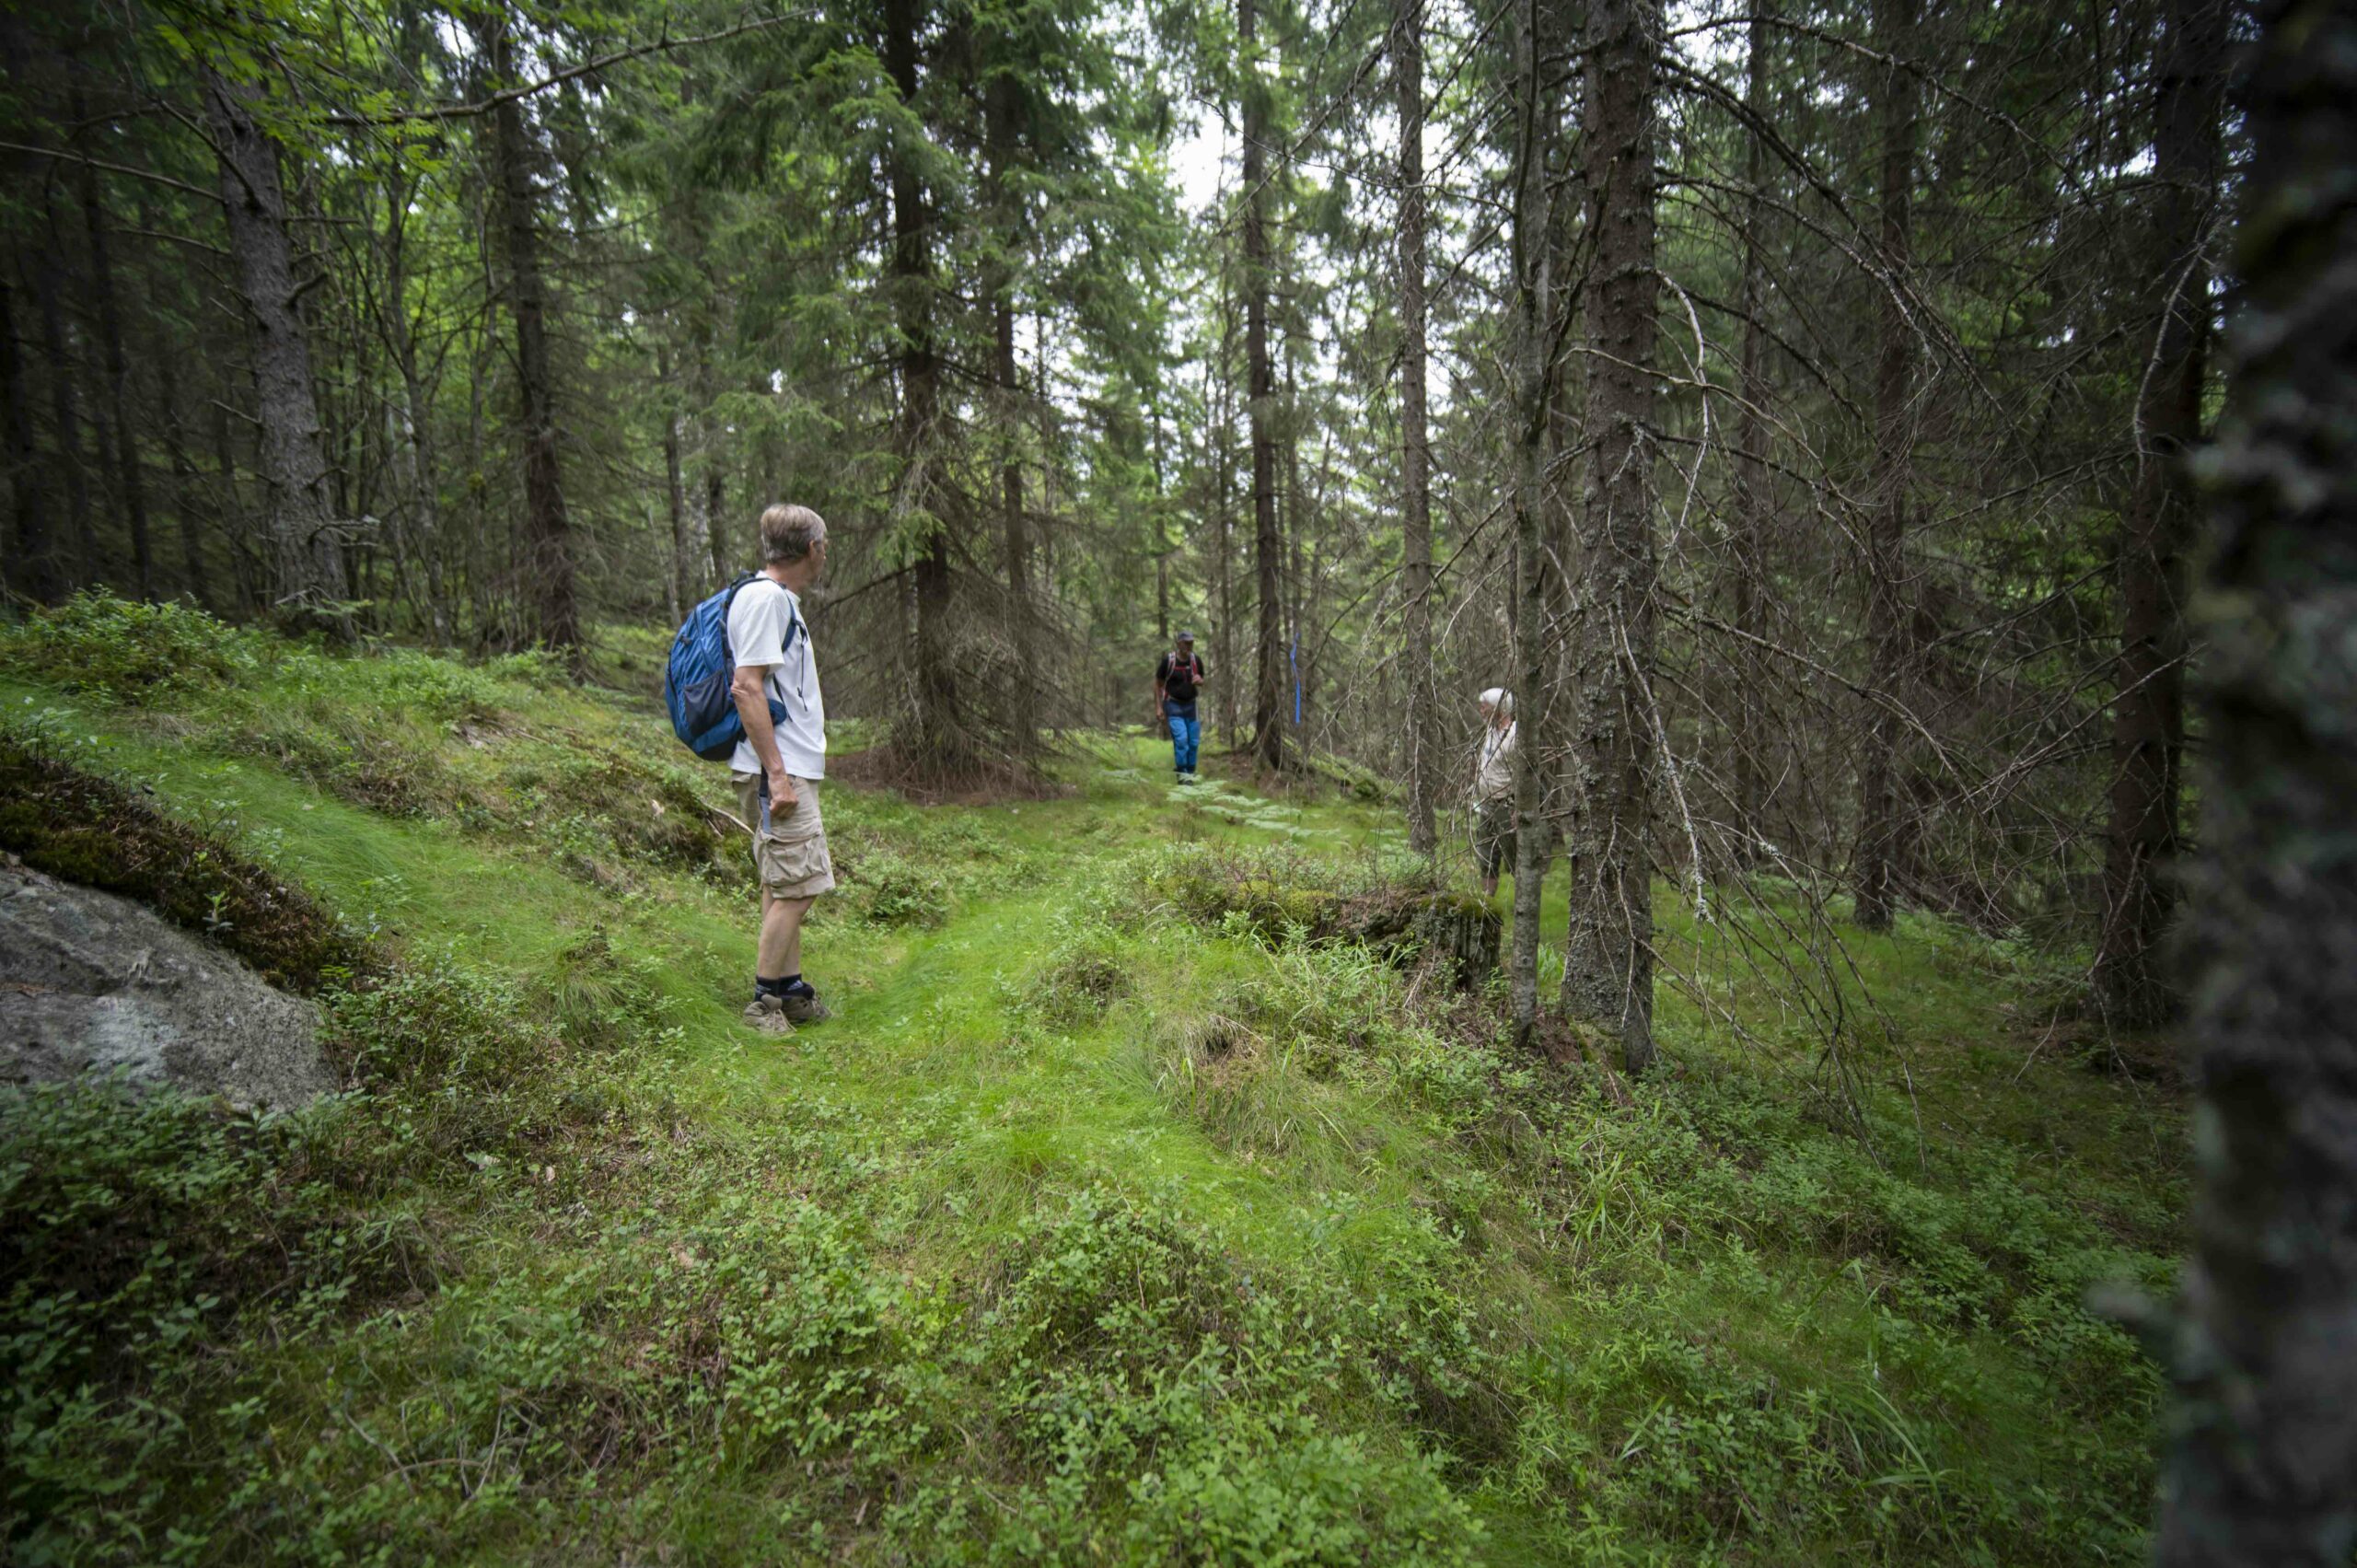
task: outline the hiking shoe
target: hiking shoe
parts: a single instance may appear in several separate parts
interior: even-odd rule
[[[740,1016],[749,1027],[771,1035],[791,1035],[794,1031],[795,1026],[787,1000],[772,995],[756,996],[746,1007]]]
[[[784,1016],[793,1025],[813,1024],[828,1019],[832,1015],[813,989],[789,994],[777,1000],[782,1007]]]

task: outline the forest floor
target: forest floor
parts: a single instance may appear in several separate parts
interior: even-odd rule
[[[2142,1558],[2162,1380],[2131,1333],[2090,1311],[2091,1293],[2167,1295],[2183,1237],[2185,1109],[2170,1086],[2098,1070],[2111,1054],[2049,1024],[2059,976],[2025,947],[1914,916],[1887,938],[1843,930],[1842,1005],[1869,1019],[1832,1074],[1806,1009],[1734,951],[1791,954],[1765,915],[1695,914],[1664,888],[1663,1071],[1633,1083],[1596,1063],[1515,1056],[1490,1003],[1454,1001],[1362,948],[1310,940],[1317,909],[1411,876],[1390,807],[1312,784],[1276,798],[1229,780],[1175,794],[1149,738],[1074,744],[1055,798],[929,806],[835,783],[823,798],[843,887],[813,918],[807,965],[839,1016],[784,1040],[744,1029],[753,901],[742,854],[708,826],[726,778],[679,753],[652,701],[661,647],[645,633],[608,633],[593,685],[526,656],[471,666],[400,650],[334,658],[176,610],[90,605],[0,636],[0,843],[38,865],[205,908],[235,942],[242,862],[315,899],[309,927],[246,931],[250,958],[311,980],[353,1092],[295,1116],[250,1118],[173,1098],[45,1089],[0,1098],[6,1530],[17,1562],[2089,1563]]]

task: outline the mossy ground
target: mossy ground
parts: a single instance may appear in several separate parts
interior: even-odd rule
[[[2130,1336],[2085,1309],[2096,1286],[2167,1292],[2183,1209],[2182,1110],[2167,1092],[2040,1051],[2042,967],[2012,947],[1924,920],[1845,942],[1856,966],[1834,993],[1859,1016],[1838,1094],[1804,1012],[1741,954],[1777,950],[1763,915],[1695,917],[1665,889],[1662,1030],[1672,1070],[1632,1086],[1597,1066],[1515,1057],[1479,1006],[1447,1004],[1364,949],[1300,939],[1283,918],[1391,884],[1403,871],[1391,816],[1342,780],[1273,800],[1235,783],[1175,796],[1145,737],[1076,752],[1059,798],[929,807],[835,784],[824,798],[845,887],[814,919],[807,964],[839,1016],[783,1042],[737,1026],[750,960],[750,879],[710,823],[724,781],[676,750],[649,697],[660,645],[645,632],[608,633],[592,687],[528,659],[471,668],[408,652],[335,657],[167,614],[173,661],[110,665],[126,611],[99,605],[0,644],[0,706],[44,766],[92,772],[312,897],[380,967],[329,995],[358,1091],[301,1116],[252,1124],[205,1107],[44,1092],[6,1106],[7,1532],[20,1562],[2096,1562],[2141,1556],[2159,1377]]]

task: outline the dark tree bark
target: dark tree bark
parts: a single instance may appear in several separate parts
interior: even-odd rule
[[[1242,110],[1243,252],[1247,328],[1248,411],[1251,435],[1255,566],[1259,640],[1255,691],[1255,760],[1264,769],[1280,770],[1284,762],[1283,547],[1277,512],[1275,389],[1269,338],[1268,298],[1270,260],[1266,151],[1269,114],[1268,90],[1259,73],[1256,0],[1238,0],[1239,37],[1243,60]]]
[[[668,597],[674,622],[681,620],[687,610],[702,597],[695,591],[694,576],[699,552],[692,550],[681,459],[680,413],[668,401],[671,387],[671,366],[667,350],[657,344],[657,380],[667,392],[661,443],[665,467],[667,513],[671,548]]]
[[[1740,393],[1736,433],[1736,508],[1731,617],[1738,631],[1764,637],[1759,605],[1765,573],[1771,500],[1765,459],[1768,443],[1764,265],[1761,235],[1765,170],[1763,125],[1767,117],[1771,11],[1763,5],[1749,19],[1746,70],[1746,104],[1753,123],[1747,131],[1738,306],[1744,319],[1740,354]],[[1741,686],[1747,674],[1756,679],[1758,661],[1747,647],[1728,662],[1737,688],[1726,694],[1732,758],[1732,803],[1736,836],[1734,856],[1738,868],[1751,865],[1766,825],[1763,704]]]
[[[86,159],[77,163],[77,179],[89,249],[87,282],[99,331],[104,369],[103,383],[108,420],[114,433],[116,484],[132,547],[134,585],[139,599],[154,598],[154,563],[136,426],[130,414],[128,395],[129,369],[116,294],[107,217],[95,167]],[[76,122],[88,122],[81,95],[77,90],[71,99]]]
[[[2122,522],[2119,573],[2122,619],[2119,689],[2112,710],[2112,777],[2106,845],[2106,908],[2095,970],[2099,993],[2114,1025],[2138,1030],[2165,1023],[2177,1007],[2177,992],[2164,968],[2162,946],[2176,910],[2172,868],[2178,844],[2184,738],[2185,555],[2196,499],[2184,459],[2200,437],[2209,333],[2211,271],[2203,253],[2221,173],[2227,10],[2222,0],[2172,0],[2166,15],[2154,109],[2156,204],[2149,257],[2153,269],[2152,349],[2137,404],[2138,461]]]
[[[1301,606],[1307,581],[1301,570],[1301,540],[1309,512],[1301,497],[1301,428],[1291,416],[1284,422],[1284,491],[1278,501],[1278,538],[1284,540],[1284,686],[1291,701],[1284,709],[1284,719],[1291,719],[1296,741],[1307,733],[1308,709],[1301,699]],[[1288,413],[1300,406],[1294,398],[1294,345],[1289,339],[1284,353],[1284,410]]]
[[[990,85],[987,107],[992,177],[1002,226],[1002,252],[993,281],[993,371],[1003,446],[999,469],[1003,540],[1006,560],[1010,630],[1016,672],[1014,725],[1017,746],[1028,752],[1036,743],[1038,727],[1036,696],[1042,679],[1037,658],[1029,541],[1020,443],[1022,389],[1016,344],[1016,259],[1024,238],[1016,195],[1006,187],[1018,151],[1020,106],[1013,77],[1002,75]],[[1161,579],[1167,607],[1167,572]]]
[[[1230,672],[1236,671],[1234,598],[1235,520],[1233,504],[1234,405],[1232,375],[1235,303],[1223,276],[1220,301],[1220,334],[1215,373],[1209,388],[1213,401],[1213,438],[1216,447],[1213,461],[1218,550],[1216,573],[1221,678],[1215,682],[1222,718],[1222,731],[1231,750],[1238,745],[1240,683]]]
[[[1544,0],[1521,0],[1513,25],[1515,197],[1511,255],[1516,298],[1514,489],[1516,587],[1514,603],[1516,849],[1515,861],[1514,937],[1508,970],[1515,1039],[1527,1045],[1537,1025],[1542,879],[1551,846],[1545,836],[1548,757],[1544,721],[1552,671],[1544,632],[1547,591],[1543,542],[1555,358],[1554,199],[1548,155],[1559,113],[1549,62],[1561,49],[1551,30],[1555,9]]]
[[[180,377],[172,362],[173,347],[164,321],[152,310],[146,314],[146,331],[143,335],[143,356],[155,372],[157,401],[168,470],[172,477],[172,505],[181,559],[182,580],[190,596],[207,611],[216,610],[204,548],[204,529],[208,523],[218,528],[226,521],[210,504],[189,448],[189,428],[184,416]],[[138,227],[152,233],[158,227],[150,204],[143,197],[137,207]]]
[[[212,503],[214,515],[222,524],[222,537],[229,544],[238,613],[250,616],[260,612],[262,596],[254,554],[246,533],[231,526],[233,520],[243,515],[230,410],[221,399],[212,400],[211,435],[215,469]]]
[[[1408,830],[1411,850],[1428,854],[1436,847],[1435,804],[1444,762],[1434,678],[1430,598],[1433,582],[1430,517],[1427,391],[1425,193],[1423,188],[1422,0],[1395,0],[1391,46],[1399,131],[1400,207],[1398,257],[1401,343],[1401,427],[1403,566],[1403,679],[1407,687],[1405,750],[1408,766]]]
[[[711,559],[714,584],[724,583],[735,575],[735,559],[742,544],[732,541],[736,531],[729,528],[725,514],[726,478],[720,453],[715,449],[706,450],[702,506],[702,523],[705,545]]]
[[[299,296],[278,164],[278,147],[252,117],[248,88],[206,73],[206,108],[221,167],[221,186],[233,261],[248,318],[274,604],[280,613],[299,623],[316,625],[349,641],[355,633],[350,616],[339,609],[345,580],[342,545],[328,500],[328,468],[308,341],[297,308]]]
[[[413,325],[408,310],[407,212],[413,188],[403,174],[389,176],[385,188],[387,220],[379,249],[385,272],[384,297],[378,311],[380,334],[401,381],[401,401],[386,405],[386,442],[397,489],[393,512],[402,522],[394,551],[404,582],[412,553],[424,579],[423,610],[434,645],[446,646],[450,639],[450,610],[444,582],[438,469],[430,415],[430,401],[419,363]]]
[[[552,370],[547,337],[547,296],[540,253],[538,192],[532,175],[533,148],[517,99],[501,99],[491,112],[493,154],[507,276],[504,281],[516,332],[517,380],[521,402],[526,558],[522,564],[539,640],[559,649],[576,650],[582,645],[569,517],[563,491]],[[503,86],[517,80],[513,29],[507,13],[502,8],[478,16],[474,28],[493,81]]]
[[[2203,656],[2196,687],[2203,732],[2202,851],[2188,904],[2198,964],[2190,1028],[2199,1090],[2195,1243],[2177,1334],[2178,1420],[2164,1478],[2157,1558],[2164,1568],[2346,1568],[2357,1536],[2357,841],[2350,831],[2357,779],[2357,12],[2340,0],[2276,0],[2265,6],[2245,116],[2254,146],[2235,270],[2244,281],[2231,340],[2229,414],[2206,468],[2212,496]]]
[[[64,576],[56,561],[49,515],[46,479],[37,451],[24,360],[17,325],[14,291],[6,281],[0,279],[0,403],[5,403],[9,483],[14,502],[8,578],[11,588],[39,603],[54,603],[64,596]]]
[[[1654,1060],[1650,832],[1659,719],[1654,709],[1656,552],[1652,476],[1658,277],[1655,269],[1654,62],[1661,46],[1659,0],[1596,0],[1591,5],[1584,110],[1588,225],[1593,245],[1588,336],[1596,352],[1587,368],[1585,424],[1590,447],[1581,498],[1579,556],[1585,590],[1574,640],[1581,668],[1573,694],[1579,720],[1571,742],[1570,911],[1562,998],[1566,1016],[1618,1041],[1628,1071],[1641,1072]]]
[[[205,522],[210,512],[189,456],[189,427],[180,407],[180,359],[158,330],[148,335],[148,354],[156,363],[156,400],[163,412],[163,453],[172,473],[172,516],[180,526],[180,573],[194,599],[210,611],[212,605],[212,573],[205,568]],[[215,525],[223,520],[215,513]]]
[[[1155,543],[1156,622],[1158,642],[1171,642],[1169,617],[1169,549],[1167,538],[1166,520],[1157,513]]]
[[[403,396],[389,433],[401,493],[399,503],[406,522],[407,544],[415,553],[424,576],[427,626],[435,645],[447,645],[450,642],[452,611],[446,585],[438,462],[432,427],[430,402],[404,312],[395,309],[403,323],[394,345]]]
[[[672,247],[684,260],[691,261],[699,286],[685,310],[693,412],[681,415],[682,441],[700,459],[701,474],[689,490],[688,522],[696,565],[682,603],[699,601],[708,590],[733,578],[745,551],[751,517],[744,529],[730,529],[723,514],[726,488],[722,425],[714,409],[719,394],[717,343],[723,303],[721,285],[710,254],[707,217],[696,191],[690,189],[678,204],[679,217]],[[693,99],[691,76],[682,87],[683,102]]]
[[[176,386],[168,378],[160,392],[163,439],[173,484],[173,505],[182,563],[182,575],[189,594],[202,609],[215,610],[203,544],[203,528],[208,517],[197,471],[188,451],[186,427],[182,418]]]
[[[1880,250],[1887,276],[1879,279],[1874,478],[1865,553],[1870,698],[1861,772],[1860,826],[1853,878],[1856,923],[1864,930],[1887,932],[1893,921],[1899,806],[1893,782],[1902,734],[1896,705],[1907,700],[1910,636],[1904,602],[1904,552],[1910,467],[1911,333],[1901,292],[1910,262],[1917,90],[1910,73],[1894,62],[1882,67],[1875,113],[1881,140]],[[1874,27],[1879,49],[1895,62],[1902,55],[1912,31],[1914,0],[1876,0]]]
[[[1037,717],[1034,699],[1039,681],[1035,630],[1037,616],[1030,574],[1030,545],[1019,447],[1014,442],[1014,411],[1022,395],[1016,347],[1016,317],[1011,296],[1002,297],[995,309],[994,333],[999,389],[1008,407],[1008,448],[1000,468],[1004,540],[1006,556],[1018,703],[1016,731],[1018,742],[1028,749],[1036,739]]]
[[[384,343],[401,382],[400,408],[389,411],[388,446],[401,492],[394,505],[403,523],[404,544],[422,569],[426,623],[435,646],[450,643],[454,608],[447,591],[438,459],[432,419],[431,392],[420,366],[415,322],[409,310],[409,208],[418,187],[410,172],[397,163],[385,182],[387,219],[381,243],[386,278],[379,320]],[[408,2],[396,8],[394,43],[405,73],[424,80],[432,21],[424,6]]]
[[[903,467],[894,504],[903,528],[920,531],[911,566],[913,643],[911,693],[915,759],[922,770],[940,777],[970,772],[979,760],[959,717],[951,636],[952,574],[946,524],[937,513],[946,491],[934,481],[941,373],[935,337],[934,294],[928,231],[931,216],[915,151],[896,142],[888,154],[893,231],[889,266],[900,332],[900,430]],[[908,115],[919,114],[919,34],[923,21],[923,0],[886,0],[884,64]]]
[[[72,356],[67,344],[58,291],[56,247],[42,247],[31,263],[45,358],[49,361],[52,429],[66,497],[66,514],[81,584],[87,585],[98,576],[99,567]]]

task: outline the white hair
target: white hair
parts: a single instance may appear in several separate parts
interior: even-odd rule
[[[1481,709],[1496,711],[1510,719],[1513,714],[1513,701],[1511,693],[1504,688],[1492,687],[1482,691],[1478,700]]]

